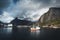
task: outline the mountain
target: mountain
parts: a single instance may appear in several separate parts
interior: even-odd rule
[[[42,15],[39,20],[39,24],[42,25],[49,25],[47,24],[54,25],[59,25],[60,27],[60,7],[51,7],[48,12]]]
[[[31,21],[23,20],[16,18],[9,23],[12,23],[14,25],[31,25],[33,23]]]
[[[0,24],[4,23],[0,21]]]

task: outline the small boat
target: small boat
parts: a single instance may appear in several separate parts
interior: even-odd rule
[[[40,30],[40,27],[39,26],[35,26],[33,25],[30,29],[31,31],[35,31]]]
[[[31,31],[35,31],[40,30],[40,27],[35,27],[37,28],[31,27],[30,29]]]

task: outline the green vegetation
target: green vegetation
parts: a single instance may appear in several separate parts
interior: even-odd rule
[[[43,23],[38,23],[41,25],[46,25],[50,24],[51,25],[55,25],[60,26],[60,19],[53,19],[55,20],[46,21],[48,22],[44,21]]]
[[[50,20],[49,23],[52,24],[60,24],[60,19],[53,19],[55,20]]]

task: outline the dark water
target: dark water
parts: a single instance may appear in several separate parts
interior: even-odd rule
[[[59,40],[60,38],[60,29],[50,29],[42,28],[42,29],[38,31],[34,31],[34,32],[29,30],[29,28],[25,28],[24,27],[20,28],[13,28],[15,29],[7,28],[0,28],[0,40]]]

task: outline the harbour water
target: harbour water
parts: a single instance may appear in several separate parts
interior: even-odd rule
[[[60,38],[60,29],[53,29],[41,28],[40,30],[36,31],[32,31],[28,28],[30,27],[22,27],[20,28],[0,28],[0,40],[59,40]]]

